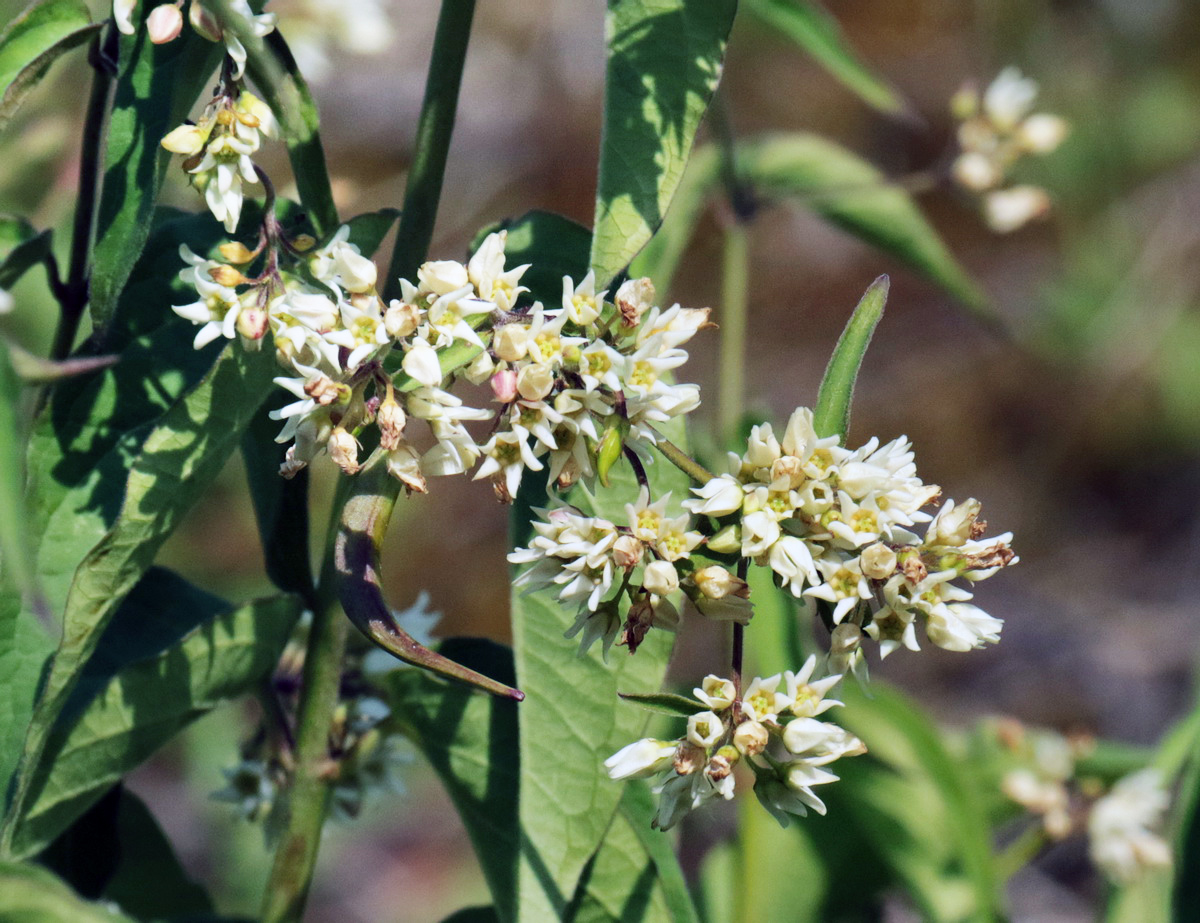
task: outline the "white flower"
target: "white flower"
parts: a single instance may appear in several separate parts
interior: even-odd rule
[[[1045,191],[1038,187],[1023,185],[988,193],[984,199],[985,219],[989,227],[997,233],[1007,233],[1017,230],[1030,221],[1044,216],[1049,210],[1051,205],[1049,197]]]
[[[693,690],[693,695],[715,712],[723,711],[731,706],[737,694],[734,684],[729,680],[709,673],[703,680],[701,686]]]
[[[582,327],[590,326],[595,323],[599,316],[605,292],[595,293],[595,273],[590,270],[576,287],[569,276],[564,276],[562,302],[564,311],[572,322]]]
[[[677,748],[677,742],[669,742],[648,738],[633,742],[605,760],[604,764],[611,779],[618,780],[633,778],[647,778],[669,767]]]
[[[792,702],[785,692],[778,691],[783,675],[777,674],[766,678],[756,677],[743,693],[742,711],[744,716],[752,720],[762,721],[774,718],[791,707]]]
[[[418,267],[418,278],[422,290],[439,295],[444,295],[464,289],[470,289],[468,270],[460,262],[448,261],[429,261]]]
[[[666,596],[678,590],[679,586],[679,578],[675,566],[668,561],[660,560],[647,565],[643,574],[643,586],[648,592],[660,596]]]
[[[1038,86],[1033,80],[1023,77],[1016,67],[1007,67],[996,77],[986,90],[983,97],[983,110],[992,122],[1001,130],[1012,130],[1028,114],[1038,93]]]
[[[138,0],[113,0],[113,16],[115,24],[120,32],[127,35],[132,35],[136,30],[132,21],[132,17],[138,5]]]
[[[790,712],[798,717],[809,718],[813,717],[843,703],[833,699],[826,699],[825,695],[835,687],[842,677],[838,674],[827,676],[819,680],[811,679],[816,667],[817,659],[815,655],[810,655],[799,672],[785,671],[784,676],[787,698],[791,700]]]
[[[402,361],[402,369],[408,376],[421,384],[432,388],[441,384],[443,375],[436,350],[424,340],[416,339],[409,346]]]
[[[731,475],[722,475],[708,481],[700,487],[690,489],[700,499],[684,500],[681,506],[696,515],[723,516],[734,512],[742,507],[744,491],[740,482]]]
[[[964,603],[937,604],[928,612],[926,618],[926,634],[933,643],[945,649],[955,651],[965,651],[981,647],[990,642],[998,642],[1003,622],[973,605]]]
[[[691,715],[688,719],[686,735],[688,742],[700,748],[707,749],[712,748],[722,737],[726,730],[723,720],[711,710]]]
[[[1094,803],[1088,824],[1090,856],[1109,878],[1118,883],[1128,883],[1135,880],[1149,867],[1168,867],[1171,863],[1170,847],[1159,832],[1168,803],[1168,797],[1160,772],[1152,768],[1134,773],[1120,780],[1109,793]]]

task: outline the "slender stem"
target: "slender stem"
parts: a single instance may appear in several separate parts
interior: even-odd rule
[[[742,689],[742,677],[744,653],[744,644],[745,626],[738,622],[734,622],[732,627],[731,678],[739,697]],[[745,558],[740,558],[737,567],[737,576],[744,581],[747,577],[749,561]]]
[[[660,434],[655,433],[656,447],[660,454],[699,484],[705,484],[717,476],[693,459],[677,446]]]
[[[314,612],[308,642],[297,722],[295,771],[289,799],[286,827],[279,844],[265,894],[261,919],[266,923],[301,920],[312,878],[330,797],[329,774],[329,733],[338,703],[338,692],[349,624],[335,606],[329,605]]]
[[[748,235],[744,224],[737,222],[728,224],[725,230],[722,285],[722,306],[720,318],[719,376],[717,412],[718,433],[727,447],[737,441],[739,423],[744,409],[748,281]]]
[[[455,119],[460,87],[476,0],[442,0],[416,139],[416,147],[410,168],[402,214],[384,291],[385,302],[399,295],[398,278],[413,278],[417,268],[426,257],[432,236]]]
[[[1047,843],[1047,838],[1040,824],[1034,824],[1000,852],[995,859],[996,876],[1000,882],[1006,881],[1023,868],[1038,855]]]
[[[73,346],[88,298],[88,280],[94,223],[100,182],[100,158],[109,99],[114,78],[101,58],[102,31],[90,46],[89,55],[93,76],[83,129],[78,189],[78,202],[74,217],[67,279],[58,294],[61,304],[61,311],[49,358],[56,360],[66,358]]]

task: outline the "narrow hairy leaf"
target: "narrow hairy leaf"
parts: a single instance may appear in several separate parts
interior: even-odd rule
[[[112,784],[143,761],[187,725],[220,703],[255,690],[277,661],[301,608],[298,598],[288,595],[255,601],[213,616],[213,600],[172,575],[152,571],[143,593],[134,593],[110,624],[91,661],[87,664],[48,740],[28,790],[26,810],[14,834],[13,852],[24,857],[40,850],[63,831]],[[161,643],[191,623],[195,625],[165,646],[137,637],[141,633],[155,633]]]
[[[0,860],[0,907],[5,918],[14,921],[35,921],[39,923],[136,923],[133,919],[107,904],[88,902],[78,897],[69,887],[50,871],[35,865]]]
[[[813,424],[818,436],[838,435],[844,442],[849,426],[853,392],[862,361],[876,326],[882,317],[889,287],[888,276],[881,276],[871,284],[857,306],[838,341],[822,379],[815,408]]]
[[[819,136],[803,133],[769,135],[738,144],[738,166],[744,178],[760,196],[797,202],[867,243],[889,253],[946,290],[982,319],[992,319],[983,295],[921,213],[908,191],[891,184],[877,168],[845,148]]]
[[[653,693],[643,694],[618,692],[620,699],[638,704],[651,711],[672,716],[688,717],[694,714],[707,710],[708,706],[696,700],[680,695],[668,693]]]
[[[775,31],[789,39],[810,55],[831,75],[860,97],[864,102],[881,111],[896,114],[906,109],[904,102],[892,87],[871,71],[857,56],[846,40],[836,20],[818,4],[807,0],[743,0],[745,10]]]
[[[176,40],[162,45],[151,44],[146,28],[140,28],[132,35],[121,35],[116,89],[108,126],[102,190],[99,204],[90,283],[90,308],[95,326],[103,329],[111,322],[122,291],[149,237],[158,193],[172,155],[160,146],[161,139],[182,121],[209,80],[220,59],[222,47],[201,37],[195,30],[186,27]],[[248,226],[252,216],[245,213],[242,226]]]
[[[15,113],[27,93],[41,78],[54,60],[70,49],[80,46],[99,30],[100,26],[92,23],[87,7],[81,0],[40,0],[31,4],[7,25],[0,37],[0,129],[4,128]]]
[[[604,287],[629,264],[659,226],[682,176],[700,122],[720,78],[725,45],[736,11],[736,0],[711,0],[702,4],[680,0],[609,0],[606,21],[607,60],[603,130],[591,257],[599,288]]]
[[[401,669],[388,674],[385,684],[392,713],[389,722],[406,734],[425,755],[452,799],[474,847],[495,902],[497,919],[515,920],[518,854],[522,851],[517,808],[519,778],[518,707],[515,702],[473,691],[465,686],[445,682],[420,669]],[[453,639],[441,644],[440,653],[511,686],[514,681],[511,651],[491,642]]]

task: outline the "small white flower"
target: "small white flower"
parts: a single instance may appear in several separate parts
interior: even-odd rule
[[[1159,832],[1168,804],[1168,796],[1160,773],[1152,768],[1139,771],[1120,780],[1109,793],[1095,803],[1088,822],[1089,852],[1092,859],[1111,880],[1120,883],[1128,883],[1137,879],[1148,868],[1169,866],[1171,862],[1170,847]]]
[[[734,512],[742,507],[744,491],[740,482],[731,475],[722,475],[708,481],[700,487],[690,489],[699,499],[684,500],[681,506],[696,515],[724,516]]]
[[[605,760],[604,764],[611,779],[618,780],[633,778],[648,778],[669,767],[677,748],[677,742],[669,742],[647,738],[633,742]]]
[[[707,750],[715,745],[725,733],[725,725],[721,718],[713,712],[706,711],[689,716],[687,724],[687,740],[693,745]]]
[[[703,680],[701,686],[693,690],[693,695],[715,712],[720,712],[730,707],[737,695],[735,685],[729,680],[709,673]]]
[[[998,233],[1007,233],[1017,230],[1029,222],[1045,215],[1049,210],[1051,205],[1049,197],[1045,191],[1037,187],[1025,185],[988,193],[984,199],[985,219],[990,228]]]
[[[441,384],[443,375],[436,350],[424,340],[416,339],[408,348],[402,361],[402,369],[411,378],[423,385],[432,388]]]

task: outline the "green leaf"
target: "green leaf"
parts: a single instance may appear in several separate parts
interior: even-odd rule
[[[819,387],[813,422],[816,433],[821,437],[836,435],[844,442],[848,431],[854,387],[867,348],[877,325],[882,317],[890,283],[887,276],[881,276],[871,284],[855,309],[836,345]]]
[[[211,483],[237,445],[250,419],[268,392],[275,365],[271,349],[248,353],[239,343],[226,347],[202,381],[180,398],[154,423],[119,436],[95,465],[68,458],[49,472],[49,490],[34,490],[34,516],[45,528],[39,555],[39,572],[54,577],[46,591],[54,611],[63,611],[63,636],[24,748],[25,773],[17,787],[16,815],[23,810],[30,768],[37,765],[46,736],[118,605],[153,561],[154,555],[194,502]],[[126,397],[114,393],[113,413],[59,421],[59,437],[69,441],[73,425],[103,445],[109,428],[121,433],[122,414],[133,413],[143,390],[171,387],[171,375],[129,383],[127,374],[137,371],[118,364],[111,372],[135,390]],[[9,845],[14,817],[12,812],[6,822],[4,845]],[[106,422],[98,431],[88,418]],[[74,574],[63,600],[67,574]],[[179,335],[174,324],[163,329]],[[49,460],[62,449],[46,453]],[[77,551],[86,549],[81,563]]]
[[[708,706],[696,700],[680,695],[660,692],[647,694],[625,693],[618,693],[619,697],[623,700],[635,703],[654,712],[674,716],[688,717],[699,712],[707,710]]]
[[[283,478],[279,472],[288,446],[275,441],[281,424],[268,416],[270,412],[291,402],[293,398],[281,389],[276,389],[256,414],[243,439],[241,447],[268,577],[283,591],[296,593],[313,605],[315,589],[309,544],[308,469],[303,469],[291,478]]]
[[[0,903],[4,919],[26,923],[136,923],[133,919],[104,904],[87,902],[77,896],[69,887],[50,871],[36,866],[14,862],[0,861]]]
[[[829,820],[838,820],[844,811],[917,904],[923,919],[934,921],[996,920],[1001,917],[1000,887],[992,852],[991,839],[981,795],[959,761],[948,752],[932,724],[897,692],[877,682],[872,684],[870,700],[857,686],[845,685],[839,695],[847,704],[835,717],[868,745],[868,755],[838,765],[842,781],[830,787]]]
[[[15,113],[29,90],[40,80],[54,60],[67,51],[84,43],[102,27],[98,24],[92,24],[89,12],[82,0],[41,0],[31,4],[6,26],[0,38],[0,131],[4,128]]]
[[[564,607],[547,591],[513,598],[512,621],[518,684],[527,697],[519,707],[521,764],[520,819],[523,834],[517,915],[521,920],[559,919],[574,894],[584,869],[604,837],[621,797],[622,785],[609,780],[603,770],[603,759],[643,735],[648,718],[643,710],[618,698],[618,689],[656,689],[661,685],[674,638],[669,633],[652,630],[634,656],[617,647],[605,664],[597,647],[580,657],[578,640],[562,636],[575,620],[575,612]],[[624,504],[637,498],[637,485],[628,464],[613,469],[613,487],[594,497],[578,486],[568,499],[587,513],[617,520],[624,516]],[[686,496],[689,482],[684,474],[662,460],[648,469],[653,497],[672,492],[677,501]],[[539,488],[532,483],[523,486],[512,520],[515,538],[528,528],[528,505]],[[664,428],[666,436],[678,445],[683,441],[682,419]],[[572,729],[570,733],[550,734],[548,728]]]
[[[907,107],[896,91],[864,65],[846,41],[836,20],[816,3],[805,0],[744,0],[744,10],[796,44],[815,59],[828,73],[855,93],[867,104],[885,113],[902,113]]]
[[[737,145],[738,171],[758,194],[770,197],[795,200],[853,235],[889,253],[945,289],[983,319],[991,319],[983,295],[920,212],[909,193],[888,183],[887,178],[874,166],[853,153],[822,137],[804,133],[769,135]]]
[[[54,649],[54,642],[47,631],[30,610],[22,607],[20,595],[0,587],[0,788],[6,805],[12,776],[16,768],[22,745],[32,717],[44,668]]]
[[[214,907],[207,894],[184,870],[171,844],[142,800],[123,786],[117,784],[39,856],[39,863],[59,875],[82,896],[103,899],[142,919],[156,919],[210,913]]]
[[[0,289],[11,289],[29,268],[45,261],[51,252],[52,233],[48,230],[38,233],[22,219],[5,218],[0,220],[0,248],[5,253],[0,261]]]
[[[178,731],[222,702],[252,692],[275,665],[300,611],[299,599],[290,595],[254,601],[214,616],[214,600],[168,572],[152,571],[111,623],[50,735],[28,790],[26,809],[13,837],[13,854],[25,856],[39,851],[61,833],[109,787],[171,739]]]
[[[607,286],[630,262],[660,224],[683,173],[701,119],[719,80],[726,42],[736,11],[736,0],[711,0],[701,3],[678,0],[609,0],[606,22],[607,60],[604,120],[590,266],[595,270],[598,289]]]
[[[362,253],[368,256],[373,256],[400,216],[399,210],[394,208],[384,208],[377,211],[362,213],[345,222],[350,227],[349,242],[359,247]]]
[[[108,127],[102,191],[100,196],[91,271],[89,304],[95,326],[104,329],[112,320],[120,295],[150,234],[155,205],[172,154],[161,147],[160,140],[183,120],[215,69],[224,48],[203,38],[191,28],[186,28],[177,39],[162,45],[151,44],[146,28],[140,28],[132,35],[121,35],[116,89]],[[248,228],[252,215],[243,214],[243,226]]]
[[[20,420],[21,383],[11,363],[7,346],[0,340],[0,587],[13,586],[28,594],[33,588],[32,563],[25,531],[26,519],[24,492],[25,479],[23,450],[25,439]]]
[[[464,908],[457,911],[442,920],[442,923],[500,923],[494,907],[488,905]]]
[[[474,847],[501,919],[513,921],[516,903],[517,857],[520,851],[517,804],[519,779],[518,708],[516,702],[477,692],[459,684],[448,683],[423,670],[401,669],[387,674],[385,686],[392,715],[389,721],[413,740],[431,764],[452,799]],[[491,642],[451,638],[440,646],[441,654],[511,686],[514,682],[511,651]]]
[[[562,295],[562,279],[567,274],[577,282],[587,273],[591,240],[591,232],[576,222],[552,212],[532,210],[514,219],[507,219],[481,229],[470,244],[473,253],[488,234],[503,230],[507,232],[505,251],[505,269],[511,269],[524,264],[532,264],[521,278],[521,285],[530,289],[529,300],[542,301],[548,308],[559,305]]]

